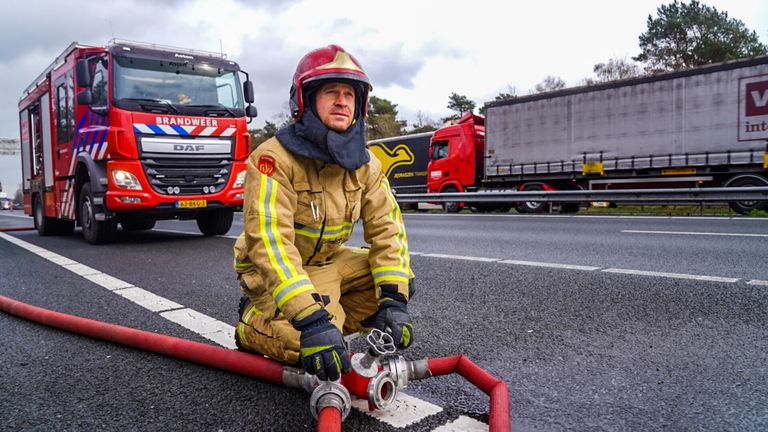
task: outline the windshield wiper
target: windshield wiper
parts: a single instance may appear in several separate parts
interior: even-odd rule
[[[188,104],[187,107],[206,108],[212,108],[224,110],[229,113],[232,117],[237,117],[237,116],[232,110],[227,107],[223,105],[203,104],[198,105],[196,104]]]
[[[121,100],[126,100],[139,102],[152,103],[168,106],[174,113],[178,114],[182,113],[174,106],[168,101],[163,99],[151,98],[121,98]]]

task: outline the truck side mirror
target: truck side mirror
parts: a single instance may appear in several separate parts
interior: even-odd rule
[[[254,103],[254,89],[253,84],[250,80],[246,80],[243,84],[244,96],[246,102],[250,104]]]
[[[83,105],[90,106],[93,101],[92,92],[88,89],[80,91],[77,95],[77,103],[81,105]]]
[[[254,118],[257,117],[257,110],[255,106],[249,104],[249,105],[246,106],[245,112],[246,116],[250,118]]]
[[[76,82],[79,87],[90,87],[91,83],[91,79],[89,70],[88,61],[87,59],[82,59],[77,62],[76,67]]]

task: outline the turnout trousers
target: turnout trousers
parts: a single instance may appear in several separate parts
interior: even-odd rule
[[[304,266],[326,309],[332,316],[331,321],[345,335],[365,330],[360,322],[377,312],[378,306],[370,267],[367,249],[343,247],[329,263],[312,266]],[[239,321],[236,330],[235,337],[238,347],[244,350],[265,355],[286,364],[295,364],[299,363],[300,334],[277,308],[272,297],[267,291],[255,298],[244,297],[241,301]]]

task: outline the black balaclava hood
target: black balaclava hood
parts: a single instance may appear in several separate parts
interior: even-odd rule
[[[278,131],[276,135],[281,144],[294,154],[331,163],[337,164],[346,169],[352,171],[369,162],[370,157],[366,148],[364,134],[365,128],[361,113],[362,109],[357,102],[361,100],[359,87],[354,81],[340,80],[333,80],[352,85],[356,93],[355,122],[345,131],[340,133],[330,129],[321,122],[317,115],[315,107],[315,99],[316,91],[323,82],[319,82],[306,90],[304,97],[304,111],[300,120]]]

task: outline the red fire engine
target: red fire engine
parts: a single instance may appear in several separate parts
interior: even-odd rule
[[[242,206],[245,162],[251,146],[245,117],[255,117],[252,83],[238,65],[221,54],[141,43],[112,40],[104,48],[73,43],[25,90],[19,103],[24,203],[24,212],[32,217],[40,235],[70,234],[78,224],[86,240],[92,244],[110,242],[119,223],[123,230],[150,230],[159,219],[196,219],[200,231],[206,235],[225,234],[231,226],[234,210]],[[241,88],[240,73],[246,77]]]

